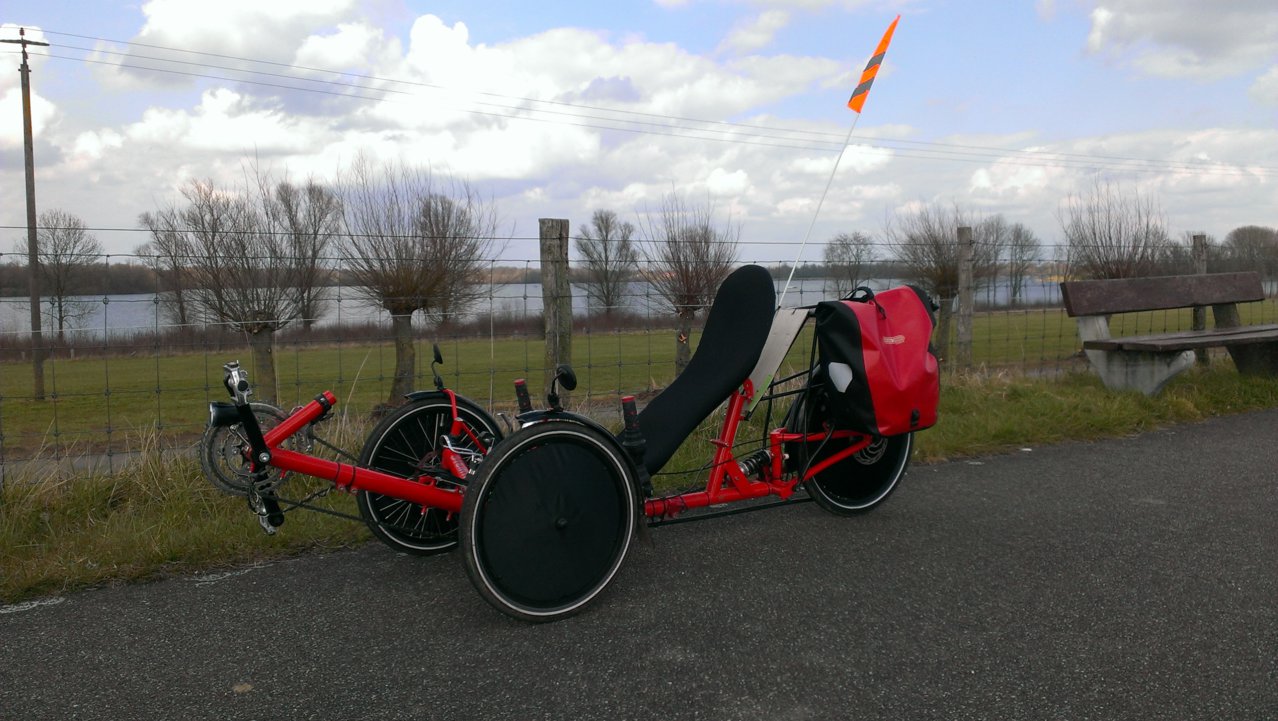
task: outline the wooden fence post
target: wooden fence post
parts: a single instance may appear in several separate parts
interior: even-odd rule
[[[1207,249],[1206,236],[1202,234],[1194,234],[1192,238],[1192,255],[1196,274],[1207,274]],[[1192,330],[1206,330],[1207,308],[1202,306],[1195,306],[1192,311]],[[1208,348],[1195,349],[1197,363],[1201,365],[1209,364]]]
[[[956,332],[957,338],[957,367],[962,368],[970,368],[973,363],[972,347],[973,337],[974,293],[973,271],[974,257],[974,241],[972,228],[964,226],[957,229],[958,251],[958,312]]]
[[[544,370],[544,389],[548,389],[557,365],[572,362],[572,302],[568,259],[569,237],[569,221],[565,219],[549,219],[543,218],[539,220],[540,240],[540,263],[545,341]],[[560,397],[563,403],[567,404],[568,392],[561,390]]]

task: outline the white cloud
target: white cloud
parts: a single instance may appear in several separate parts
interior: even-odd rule
[[[404,81],[384,103],[295,94],[258,86],[210,87],[195,99],[183,94],[145,96],[152,107],[117,124],[91,118],[71,128],[51,101],[36,104],[41,159],[42,205],[76,209],[92,227],[130,226],[139,213],[176,198],[176,189],[188,177],[209,177],[224,183],[239,181],[242,161],[255,153],[267,166],[327,180],[361,151],[386,161],[402,159],[458,174],[494,196],[503,215],[527,229],[539,217],[566,217],[582,223],[593,209],[612,208],[632,222],[673,188],[712,201],[742,224],[745,259],[771,260],[792,252],[822,195],[837,152],[718,141],[719,136],[671,137],[684,131],[641,124],[605,131],[604,108],[681,117],[722,118],[843,138],[845,117],[801,122],[760,115],[759,109],[848,76],[846,63],[832,59],[778,55],[700,55],[678,45],[584,29],[561,28],[499,42],[478,43],[467,24],[421,16],[403,41],[350,13],[350,3],[324,3],[263,45],[282,61]],[[1056,232],[1053,214],[1061,198],[1089,182],[1096,172],[1113,173],[1158,196],[1174,229],[1201,228],[1220,236],[1243,222],[1275,223],[1258,215],[1278,206],[1278,130],[1205,129],[1194,132],[1161,131],[1081,138],[1049,144],[1025,131],[996,137],[937,137],[935,129],[870,126],[846,150],[811,239],[814,245],[842,230],[878,231],[888,212],[911,202],[956,203],[977,213],[1004,213],[1012,222],[1026,222],[1049,244]],[[1130,24],[1142,3],[1118,1],[1097,6],[1092,29],[1097,51],[1141,53],[1151,48],[1184,50],[1192,65],[1216,56],[1163,32],[1161,46]],[[877,147],[880,138],[922,139],[972,146],[1028,148],[1093,157],[1095,162],[1027,163],[1021,153],[964,155]],[[21,161],[0,166],[0,208],[21,209]],[[1278,71],[1269,60],[1251,90],[1253,100],[1278,104]],[[1158,159],[1186,163],[1131,175],[1103,156]],[[0,113],[16,114],[16,73],[0,74]],[[177,21],[159,12],[148,16],[148,40],[175,36]],[[20,125],[0,123],[0,146],[11,158],[20,153]],[[245,3],[230,3],[231,14],[241,20],[252,15]],[[589,104],[590,109],[520,99]],[[663,119],[631,116],[647,124]]]
[[[232,54],[273,55],[289,52],[314,29],[331,25],[352,17],[358,4],[355,0],[229,0],[207,3],[184,0],[150,0],[141,7],[147,21],[138,36],[141,41],[180,48]]]
[[[6,65],[4,72],[0,72],[0,118],[17,119],[22,118],[21,78],[16,69],[19,62],[19,45],[1,44],[3,57],[13,61],[13,65]],[[31,106],[33,133],[37,138],[43,136],[51,124],[55,123],[58,117],[58,110],[55,104],[39,94],[39,85],[32,83],[31,94]],[[23,145],[23,126],[20,121],[0,122],[0,150],[14,148],[21,149]],[[48,59],[42,53],[40,48],[33,48],[29,54],[29,67],[34,75],[41,76],[43,68]],[[19,40],[18,25],[6,23],[0,26],[0,39]],[[26,30],[24,38],[30,41],[46,42],[43,31],[37,27],[24,26]]]
[[[1255,81],[1249,90],[1249,97],[1258,104],[1269,106],[1278,106],[1278,65],[1275,65]]]
[[[99,42],[99,49],[122,53],[101,58],[110,63],[121,63],[133,67],[103,66],[94,70],[102,80],[119,89],[141,89],[162,86],[185,86],[195,81],[188,75],[152,72],[137,69],[157,66],[157,58],[217,65],[222,67],[249,66],[242,58],[286,63],[294,60],[294,54],[307,38],[315,34],[329,32],[356,18],[360,4],[354,0],[222,0],[210,3],[191,2],[187,0],[148,0],[140,9],[147,21],[132,41],[146,46],[112,46]]]
[[[1227,3],[1209,3],[1198,0],[1096,0],[1090,15],[1091,25],[1086,48],[1092,52],[1129,53],[1134,65],[1150,75],[1176,77],[1217,78],[1246,71],[1271,62],[1278,53],[1278,16],[1272,0],[1237,0]]]
[[[592,103],[649,113],[715,118],[724,117],[791,96],[846,69],[834,60],[785,56],[764,58],[752,57],[721,64],[689,52],[673,44],[630,40],[614,43],[601,33],[573,28],[561,28],[499,44],[471,44],[467,27],[461,22],[448,26],[434,16],[423,16],[413,25],[410,48],[400,65],[378,68],[379,75],[455,88],[451,94],[429,96],[442,108],[475,107],[474,102],[525,105],[521,100],[504,101],[487,94],[556,101],[590,98]],[[486,104],[476,109],[507,114],[512,111]]]
[[[579,131],[564,132],[556,127],[536,126],[513,126],[495,126],[470,133],[451,152],[443,155],[450,158],[450,166],[457,173],[470,177],[516,179],[553,172],[565,165],[587,164],[597,158],[600,142],[595,134]]]
[[[132,142],[143,145],[170,146],[200,152],[214,152],[240,157],[256,153],[267,157],[308,151],[323,129],[307,119],[282,114],[278,110],[257,108],[245,96],[229,90],[221,89],[204,93],[200,105],[191,113],[154,108],[146,112],[142,121],[129,127],[126,132]]]
[[[108,129],[98,132],[85,132],[76,137],[74,144],[74,155],[81,160],[91,161],[99,159],[109,151],[124,146],[125,137],[113,130]]]
[[[385,37],[381,30],[360,22],[339,24],[334,32],[323,35],[312,35],[306,38],[296,52],[294,63],[299,66],[332,69],[362,68],[378,58],[388,59],[400,49],[398,39]]]
[[[1024,164],[1018,159],[1006,159],[994,162],[989,168],[980,168],[972,174],[969,189],[973,197],[983,200],[996,200],[1007,197],[1031,197],[1049,186],[1052,180],[1060,174],[1051,168]]]
[[[844,151],[840,166],[839,173],[852,172],[859,174],[863,174],[883,168],[890,162],[894,154],[892,150],[865,145],[853,144]]]
[[[790,12],[783,10],[767,10],[754,18],[737,24],[719,46],[719,52],[727,52],[744,54],[756,51],[771,44],[777,32],[784,28],[790,22]]]
[[[968,171],[965,184],[945,169],[929,184],[915,179],[911,161],[902,160],[896,174],[908,188],[949,186],[959,191],[923,197],[925,201],[942,200],[985,213],[1002,213],[1014,222],[1025,222],[1048,242],[1059,233],[1053,211],[1064,197],[1089,185],[1097,177],[1112,179],[1139,190],[1162,205],[1174,236],[1187,229],[1205,229],[1221,237],[1235,226],[1255,221],[1256,209],[1273,207],[1278,198],[1278,176],[1271,170],[1278,161],[1278,152],[1258,150],[1278,146],[1278,130],[1207,129],[1191,132],[1161,130],[1084,138],[1048,146],[1028,147]],[[1126,161],[1122,158],[1159,158],[1157,163]],[[997,139],[986,139],[984,146],[998,145]]]
[[[1114,13],[1105,7],[1099,7],[1092,10],[1090,14],[1091,26],[1087,40],[1087,49],[1092,52],[1100,52],[1106,44],[1106,35],[1110,25],[1113,21]]]
[[[798,9],[809,11],[817,11],[836,8],[848,11],[869,7],[881,10],[886,6],[898,9],[913,4],[913,0],[893,0],[885,4],[882,0],[748,0],[748,5],[763,7],[776,7],[791,11]],[[681,2],[685,0],[676,0]]]
[[[57,108],[53,103],[33,92],[30,99],[33,134],[37,138],[45,134],[49,126],[55,122],[58,116]],[[0,118],[20,119],[23,113],[20,88],[12,87],[0,94]],[[24,131],[22,122],[2,122],[0,126],[0,148],[22,147],[24,142]]]
[[[717,197],[735,197],[744,193],[750,188],[749,176],[745,171],[740,169],[730,172],[722,168],[715,168],[706,179],[706,187],[711,195]]]

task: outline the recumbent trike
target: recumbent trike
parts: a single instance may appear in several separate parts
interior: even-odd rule
[[[560,365],[549,390],[547,409],[533,410],[525,384],[517,380],[518,428],[504,433],[495,418],[445,387],[435,367],[442,360],[436,346],[433,366],[436,391],[409,393],[408,402],[375,426],[354,464],[326,460],[308,453],[315,423],[327,417],[337,400],[327,391],[289,415],[266,404],[251,403],[248,379],[236,363],[226,365],[225,383],[234,403],[212,403],[203,451],[204,471],[223,490],[244,496],[268,533],[281,525],[287,509],[315,506],[280,495],[288,472],[329,480],[332,487],[356,493],[360,516],[378,539],[401,552],[435,554],[459,545],[468,575],[485,601],[512,617],[535,622],[555,620],[580,611],[610,585],[642,526],[715,515],[723,504],[762,499],[739,508],[764,507],[810,499],[831,513],[853,515],[875,508],[895,489],[909,462],[914,431],[935,423],[936,361],[928,347],[935,308],[922,292],[903,287],[897,298],[918,307],[909,334],[892,327],[883,299],[891,291],[840,302],[862,314],[847,328],[825,319],[856,347],[852,352],[821,344],[822,362],[816,363],[816,343],[807,370],[784,378],[774,377],[807,318],[817,315],[817,337],[822,333],[822,305],[776,309],[774,284],[766,269],[751,264],[725,278],[710,309],[698,348],[683,372],[638,413],[633,397],[622,398],[624,429],[615,434],[596,422],[561,408],[558,389],[572,390],[577,382],[571,368]],[[704,489],[655,497],[651,481],[698,425],[725,401],[727,406]],[[793,398],[782,422],[747,454],[738,456],[737,434],[743,423],[766,401],[765,429],[770,428],[774,402]],[[865,382],[901,385],[901,375],[913,375],[905,394],[866,387]],[[904,418],[890,428],[873,425],[874,414]],[[857,355],[851,362],[824,357],[841,352]],[[851,404],[839,395],[859,389]],[[907,352],[904,365],[891,360]]]

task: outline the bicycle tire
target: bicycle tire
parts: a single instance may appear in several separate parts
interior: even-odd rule
[[[907,470],[913,445],[913,433],[889,437],[873,437],[869,446],[819,472],[804,482],[804,487],[820,508],[836,515],[851,516],[867,513],[882,504],[896,489]],[[821,400],[808,396],[808,406],[801,395],[790,417],[803,420],[798,425],[802,432],[815,433],[827,429],[838,429],[838,424],[832,421]],[[806,442],[807,449],[800,447],[800,442],[792,442],[787,452],[793,459],[806,459],[808,467],[848,447],[851,443],[862,441],[863,437],[850,439],[831,438],[827,440]],[[797,468],[798,472],[805,473],[805,468]]]
[[[250,464],[243,451],[249,447],[249,441],[241,431],[241,424],[237,423],[229,426],[209,426],[204,432],[201,439],[200,464],[205,477],[219,490],[230,495],[246,497],[253,474],[249,470]],[[288,416],[282,409],[268,403],[252,402],[250,406],[263,433],[268,432]],[[286,474],[278,469],[272,468],[269,475],[259,485],[259,491],[274,489],[284,480]]]
[[[573,422],[551,421],[527,427],[506,438],[486,460],[467,489],[461,515],[460,538],[466,571],[481,596],[493,607],[513,618],[533,622],[555,621],[582,611],[610,585],[626,558],[639,521],[639,497],[629,459],[613,438],[594,428]]]
[[[407,478],[438,471],[439,436],[449,431],[452,421],[452,407],[447,395],[439,394],[407,403],[383,419],[370,433],[361,451],[358,462],[360,466]],[[394,550],[413,555],[432,555],[449,551],[457,546],[457,515],[437,508],[428,508],[402,499],[366,491],[358,491],[356,500],[360,515],[375,538]],[[497,422],[483,409],[466,399],[457,397],[457,413],[478,437],[489,433],[495,441],[502,437]],[[460,447],[478,451],[473,441],[465,437],[458,441]]]

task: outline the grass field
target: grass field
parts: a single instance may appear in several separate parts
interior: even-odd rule
[[[203,479],[193,456],[158,452],[154,433],[133,439],[143,452],[124,473],[12,478],[0,489],[0,601],[6,603],[108,582],[128,581],[256,562],[319,549],[346,547],[367,542],[370,536],[361,524],[307,512],[291,513],[277,536],[264,536],[241,499],[220,494]],[[1004,452],[1020,452],[1043,444],[1129,434],[1173,423],[1278,405],[1278,380],[1239,376],[1226,361],[1180,375],[1156,398],[1106,391],[1090,373],[1072,373],[1049,379],[1007,374],[954,374],[943,383],[939,425],[917,435],[915,464]],[[698,469],[709,460],[716,417],[687,441],[667,467],[676,470]],[[655,480],[665,490],[704,484],[705,472],[695,470],[687,475],[664,475]],[[339,423],[325,434],[347,447],[358,445],[363,429]],[[327,485],[299,477],[289,481],[289,494],[295,498]],[[353,514],[353,498],[336,493],[322,499],[331,508]]]
[[[38,457],[132,451],[136,434],[154,431],[160,444],[170,445],[191,440],[202,430],[208,400],[223,400],[221,364],[237,358],[252,370],[249,352],[161,352],[144,356],[99,355],[52,359],[46,363],[47,401],[32,400],[31,368],[19,362],[0,363],[0,460],[10,461]],[[333,390],[340,399],[339,411],[357,419],[388,398],[394,359],[393,347],[387,343],[288,345],[275,350],[280,405],[286,409],[306,402],[323,389]],[[976,368],[1053,377],[1083,369],[1074,321],[1054,307],[980,313],[974,319],[973,360]],[[581,381],[574,401],[592,405],[615,403],[617,396],[663,387],[673,377],[674,333],[660,330],[576,334],[572,361]],[[513,408],[512,380],[525,376],[534,390],[542,385],[543,343],[535,337],[453,338],[442,342],[446,362],[442,369],[450,387],[492,409]],[[1113,318],[1114,334],[1129,335],[1190,327],[1190,311],[1129,314]],[[418,388],[429,388],[430,341],[424,338],[418,342]],[[1244,322],[1270,322],[1275,312],[1271,302],[1243,305]],[[807,335],[798,341],[790,357],[792,367],[803,367],[809,343]]]

